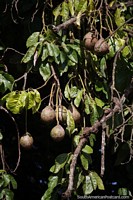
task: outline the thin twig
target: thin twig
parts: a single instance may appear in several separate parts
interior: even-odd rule
[[[8,114],[8,115],[14,123],[16,129],[18,142],[18,159],[16,165],[16,167],[12,170],[10,171],[14,173],[15,173],[19,165],[21,156],[20,145],[19,138],[20,140],[19,134],[19,130],[16,122],[13,116],[2,106],[0,106],[0,110],[2,110],[6,113]]]
[[[0,57],[0,62],[4,57],[6,52],[9,50],[13,51],[19,54],[24,56],[25,54],[18,51],[14,49],[9,47],[10,48],[6,48],[1,58]]]

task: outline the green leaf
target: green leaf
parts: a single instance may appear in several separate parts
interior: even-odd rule
[[[76,43],[78,44],[67,44],[67,48],[68,47],[74,50],[78,53],[79,56],[81,56],[81,51],[80,44]]]
[[[70,49],[70,50],[67,56],[68,56],[68,57],[72,62],[77,63],[78,63],[78,59],[77,52],[74,50]]]
[[[47,48],[46,47],[45,45],[43,48],[41,60],[43,61],[48,57],[49,53]]]
[[[70,92],[70,96],[71,98],[75,98],[77,96],[78,88],[76,86],[72,86],[74,87],[71,87]]]
[[[90,176],[88,175],[86,175],[84,179],[83,186],[83,191],[84,195],[88,195],[92,193],[94,189],[93,188],[92,182]]]
[[[28,92],[34,96],[33,100],[34,104],[32,107],[32,111],[33,115],[35,113],[39,110],[41,104],[41,100],[40,93],[39,94],[38,90],[34,89],[35,90]],[[30,103],[28,108],[29,110],[30,108]],[[30,101],[29,100],[29,102],[30,102]]]
[[[71,16],[74,16],[74,5],[72,1],[73,0],[68,0],[68,4],[69,10],[71,14]]]
[[[51,75],[51,69],[49,63],[47,63],[43,62],[43,64],[42,62],[39,68],[40,75],[42,76],[44,81],[48,80],[48,79]]]
[[[89,0],[89,4],[90,8],[89,9],[91,13],[94,9],[94,0]]]
[[[3,93],[7,91],[9,89],[11,91],[14,81],[14,80],[13,76],[9,74],[2,71],[0,71],[0,92]]]
[[[48,51],[48,55],[52,57],[54,56],[54,50],[52,44],[47,42],[46,44]]]
[[[0,178],[0,186],[1,188],[4,184],[4,179],[2,178]]]
[[[58,178],[59,180],[58,176],[50,176],[48,180],[48,188],[42,197],[41,200],[51,200],[52,199],[51,196],[54,189],[58,184]]]
[[[13,176],[11,175],[9,175],[10,181],[13,188],[13,189],[17,189],[17,183]]]
[[[76,147],[79,143],[80,139],[80,135],[75,135],[74,138],[74,144]]]
[[[89,165],[88,158],[90,156],[86,153],[82,152],[80,155],[80,159],[83,167],[85,170],[88,170]]]
[[[59,47],[56,45],[52,43],[51,42],[51,47],[53,50],[53,56],[55,60],[56,63],[59,64],[60,60],[59,61],[60,56],[59,58],[60,52]]]
[[[34,45],[38,42],[39,36],[40,33],[38,32],[34,32],[27,40],[26,44],[27,48],[33,46]]]
[[[4,186],[5,187],[7,187],[9,185],[10,181],[10,175],[8,174],[3,174]]]
[[[88,145],[84,145],[86,146],[82,149],[82,152],[89,154],[92,154],[93,153],[93,149]]]
[[[78,6],[76,10],[78,12],[82,13],[86,11],[87,7],[87,0],[80,0],[78,4]]]
[[[67,56],[65,52],[61,51],[60,52],[60,60],[61,64],[65,63],[65,62],[67,58]]]
[[[126,188],[119,188],[118,191],[118,195],[123,196],[128,196],[129,194],[129,190]]]
[[[99,175],[95,172],[91,172],[95,178],[97,182],[98,189],[100,190],[104,190],[105,189],[103,183],[103,182]]]
[[[120,27],[125,21],[125,20],[124,16],[121,16],[121,9],[117,8],[114,16],[115,16],[115,22],[118,27]]]
[[[61,4],[59,5],[53,10],[53,14],[55,17],[55,22],[60,14],[61,10]]]
[[[0,143],[3,138],[3,136],[0,128]]]
[[[125,46],[125,47],[122,51],[122,56],[125,57],[127,57],[130,53],[131,55],[131,51],[129,46]]]
[[[22,61],[23,63],[27,63],[32,60],[38,44],[37,42],[35,45],[30,47],[22,59]]]
[[[63,47],[64,52],[68,54],[69,53],[69,49],[63,41],[61,44],[62,49]]]
[[[38,111],[39,108],[41,103],[40,93],[36,90],[35,89],[33,90],[28,92],[24,91],[14,91],[8,94],[9,95],[5,98],[6,102],[6,105],[7,109],[11,111],[14,114],[20,114],[21,112],[24,108],[27,109],[31,109],[32,107],[32,112],[33,114]]]
[[[102,76],[106,78],[106,74],[105,71],[107,68],[106,60],[104,56],[100,61],[100,71],[102,75]]]
[[[14,198],[14,194],[10,189],[4,188],[1,193],[4,195],[6,200],[13,200]]]
[[[82,15],[87,9],[87,0],[80,0],[79,4],[76,11],[78,12],[76,20],[76,22],[74,23],[78,24],[76,25],[80,27],[80,20]]]
[[[96,190],[98,184],[97,181],[95,174],[95,172],[90,172],[89,175],[91,179],[93,190]]]
[[[82,172],[81,172],[77,174],[78,178],[77,176],[77,181],[76,188],[78,189],[81,184],[84,180],[84,175],[83,177]]]
[[[60,15],[62,16],[63,22],[67,20],[69,17],[69,10],[68,3],[64,1],[62,4],[62,9]]]
[[[86,93],[85,98],[84,104],[85,106],[85,112],[87,115],[90,114],[90,105],[89,107],[90,102],[90,98]]]
[[[20,92],[14,91],[10,93],[9,94],[6,99],[6,106],[8,110],[9,110],[14,114],[20,114],[22,110],[25,106],[26,104],[27,92],[23,91],[18,91]]]
[[[76,98],[74,100],[74,105],[77,107],[79,107],[80,103],[82,99],[83,91],[85,90],[81,89],[83,90],[78,90]]]
[[[95,85],[95,90],[98,92],[103,92],[105,95],[107,100],[108,98],[108,93],[107,92],[104,84],[98,81],[97,81]]]
[[[99,116],[96,105],[94,101],[91,101],[91,106],[90,104],[91,108],[91,112],[92,112],[90,116],[91,125],[92,125],[98,120]]]
[[[89,139],[90,144],[93,148],[94,144],[94,141],[96,141],[96,135],[94,134],[90,134]]]
[[[100,107],[101,108],[106,104],[100,99],[96,97],[95,98],[96,105]]]
[[[65,98],[68,98],[66,99],[70,100],[70,89],[69,84],[66,84],[64,92]]]
[[[63,168],[64,168],[65,164],[66,164],[69,157],[69,154],[65,153],[61,154],[60,155],[56,157],[55,161],[55,165],[50,168],[50,172],[57,173]]]
[[[68,109],[67,111],[67,125],[66,130],[68,131],[69,135],[73,134],[75,131],[75,123],[71,113]]]

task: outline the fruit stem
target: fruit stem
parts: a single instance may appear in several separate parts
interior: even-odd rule
[[[60,99],[58,99],[60,88],[60,87],[57,88],[56,97],[56,117],[57,125],[59,125],[59,109],[58,100]]]
[[[49,103],[48,105],[51,106],[53,104],[53,100],[54,88],[56,84],[55,85],[55,81],[52,85],[50,94]]]

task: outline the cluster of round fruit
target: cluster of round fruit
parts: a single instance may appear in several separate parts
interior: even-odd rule
[[[41,115],[41,119],[43,122],[48,124],[54,122],[56,118],[56,113],[57,115],[57,117],[59,121],[59,124],[58,124],[52,128],[51,132],[50,133],[51,138],[55,141],[60,141],[64,138],[65,134],[65,130],[64,129],[60,124],[66,124],[67,118],[67,108],[64,106],[58,106],[58,109],[57,107],[55,111],[51,106],[47,106],[42,110]],[[75,122],[76,123],[78,123],[79,122],[81,117],[79,111],[74,107],[76,106],[73,105],[69,106],[68,110],[70,111]]]
[[[109,51],[109,47],[107,43],[104,38],[101,37],[98,41],[98,39],[94,33],[92,32],[88,32],[84,37],[83,39],[85,47],[87,50],[92,51],[97,55],[100,56],[107,54]]]
[[[67,108],[64,106],[59,106],[58,109],[58,119],[60,124],[58,124],[51,129],[50,135],[53,140],[58,142],[62,140],[65,136],[65,131],[61,124],[66,124],[67,119]],[[43,123],[50,124],[56,120],[56,115],[57,109],[55,110],[49,105],[48,104],[41,112],[41,116],[40,116]],[[21,135],[20,141],[20,145],[26,149],[30,149],[32,147],[33,143],[33,138],[29,132],[25,132],[27,133],[22,136]],[[75,122],[76,123],[78,123],[80,120],[81,116],[79,112],[75,107],[74,105],[70,105],[68,109],[70,111]]]

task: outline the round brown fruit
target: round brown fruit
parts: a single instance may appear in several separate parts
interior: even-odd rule
[[[102,39],[99,39],[96,43],[94,47],[94,52],[95,50],[96,55],[104,55],[108,53],[109,51],[109,47],[107,43],[104,39],[105,38],[100,38]]]
[[[79,112],[74,105],[70,105],[68,109],[68,111],[69,109],[72,114],[73,120],[74,118],[75,123],[79,123],[81,118],[81,116]]]
[[[55,141],[58,142],[62,140],[63,140],[64,136],[65,136],[65,132],[64,128],[60,125],[55,125],[57,126],[53,127],[50,133],[51,138]]]
[[[92,51],[93,50],[95,45],[98,40],[95,35],[94,33],[90,32],[88,32],[84,37],[83,39],[84,43],[86,49]]]
[[[65,123],[67,119],[67,110],[65,106],[59,106],[58,109],[58,114],[59,120],[61,123]],[[56,111],[57,111],[57,110],[56,109]]]
[[[30,133],[26,132],[26,135],[25,133],[22,137],[21,135],[20,142],[20,144],[23,148],[28,149],[30,149],[32,147],[33,143],[33,138]]]
[[[46,106],[41,112],[41,120],[45,123],[50,123],[54,121],[56,116],[55,117],[55,112],[53,108],[50,106]]]

